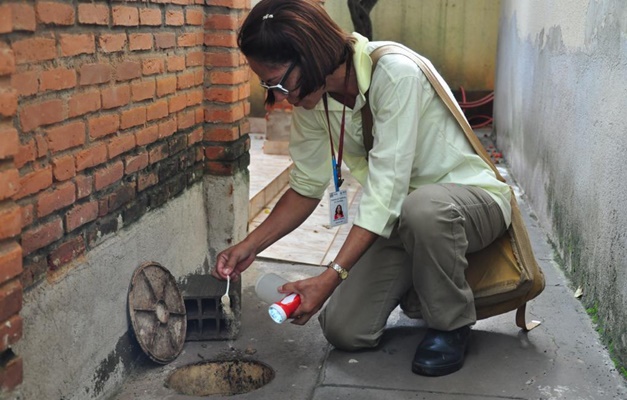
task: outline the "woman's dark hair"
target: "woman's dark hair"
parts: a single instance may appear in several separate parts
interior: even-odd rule
[[[325,79],[352,55],[354,40],[331,19],[321,5],[309,0],[261,0],[251,11],[241,26],[238,37],[238,46],[246,57],[263,63],[276,64],[284,64],[295,62],[302,69],[298,85],[300,89],[299,98],[304,97],[325,85]],[[273,92],[269,91],[265,104],[272,105],[275,101]]]

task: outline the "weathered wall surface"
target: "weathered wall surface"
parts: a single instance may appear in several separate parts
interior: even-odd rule
[[[622,365],[627,365],[627,178],[627,59],[627,3],[621,0],[590,0],[539,2],[503,0],[501,13],[497,65],[495,111],[495,128],[498,146],[503,150],[516,178],[524,189],[542,224],[547,228],[574,286],[583,288],[583,301],[587,307],[596,309],[605,339]]]
[[[494,86],[495,61],[500,0],[379,0],[370,14],[373,26],[374,40],[390,40],[400,42],[417,51],[431,60],[453,89],[457,89],[460,85],[469,90],[476,91],[492,90]],[[354,31],[346,0],[327,0],[324,5],[330,15],[344,29],[350,32]]]

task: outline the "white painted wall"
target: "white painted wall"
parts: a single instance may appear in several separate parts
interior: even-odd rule
[[[598,314],[606,335],[611,340],[624,366],[627,362],[627,4],[624,0],[565,0],[543,1],[503,0],[500,21],[495,98],[495,128],[498,146],[503,150],[516,178],[528,197],[542,225],[547,228],[574,286],[584,289],[583,302],[588,308],[598,304]]]

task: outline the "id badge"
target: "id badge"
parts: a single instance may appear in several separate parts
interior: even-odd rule
[[[348,223],[348,207],[347,194],[346,190],[337,190],[329,193],[329,204],[330,222],[330,226],[337,226]]]

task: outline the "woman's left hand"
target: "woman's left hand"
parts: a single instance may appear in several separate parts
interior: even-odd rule
[[[303,325],[307,323],[311,317],[315,315],[322,307],[326,301],[341,282],[337,273],[332,270],[326,269],[324,272],[317,276],[299,281],[287,283],[282,286],[279,292],[287,294],[292,293],[300,294],[301,304],[292,314],[292,323],[298,325]]]

